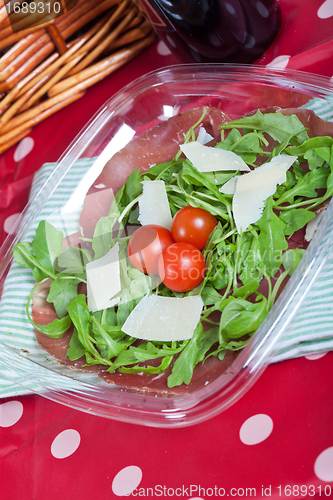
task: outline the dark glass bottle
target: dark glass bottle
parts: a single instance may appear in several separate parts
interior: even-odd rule
[[[278,0],[136,0],[136,2],[149,20],[154,25],[159,36],[166,44],[180,62],[203,62],[252,63],[262,55],[272,43],[279,31],[281,23],[281,15]]]

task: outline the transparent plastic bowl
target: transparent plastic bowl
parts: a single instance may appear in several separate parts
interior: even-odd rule
[[[180,392],[176,394],[160,393],[148,393],[144,390],[110,385],[85,373],[61,366],[37,345],[31,350],[24,349],[14,331],[4,335],[0,322],[0,371],[3,376],[28,390],[65,405],[100,416],[143,425],[162,427],[179,427],[195,424],[220,413],[238,400],[255,382],[270,362],[271,357],[283,339],[286,329],[299,310],[305,297],[329,257],[333,241],[333,233],[330,224],[332,217],[332,203],[329,208],[301,263],[268,316],[245,349],[226,365],[223,373],[210,383],[205,385],[205,377],[193,390]],[[299,72],[252,66],[222,65],[194,65],[176,66],[153,72],[136,80],[112,97],[88,124],[60,159],[57,166],[38,192],[34,194],[12,232],[0,249],[0,279],[3,286],[12,261],[12,250],[16,243],[24,239],[52,194],[56,196],[59,182],[65,182],[77,160],[84,158],[96,158],[94,168],[101,169],[114,152],[159,121],[173,114],[201,105],[218,106],[233,119],[253,110],[272,106],[289,107],[301,107],[315,98],[330,102],[333,98],[333,85],[326,78]],[[84,195],[89,186],[78,178],[78,183],[81,187],[80,196]],[[90,171],[93,181],[97,174]]]

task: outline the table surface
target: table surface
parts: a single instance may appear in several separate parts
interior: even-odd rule
[[[19,396],[0,400],[0,468],[1,500],[110,499],[132,490],[134,495],[144,497],[218,498],[223,496],[264,498],[333,497],[333,352],[324,355],[300,358],[271,365],[243,398],[223,413],[201,424],[181,429],[158,429],[123,423],[94,416],[61,405],[36,395]],[[0,157],[0,242],[4,239],[27,201],[33,174],[43,163],[55,161],[103,103],[117,91],[137,77],[157,68],[166,66],[177,62],[161,42],[157,43],[124,67],[90,89],[83,98],[36,127],[31,134]],[[291,0],[283,0],[281,4],[283,15],[282,33],[258,63],[309,71],[333,77],[333,1],[313,0],[307,3]]]

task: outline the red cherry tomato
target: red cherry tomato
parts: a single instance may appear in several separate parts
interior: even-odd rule
[[[174,242],[171,232],[162,226],[154,225],[146,225],[138,228],[131,236],[128,245],[128,256],[132,265],[139,270],[147,274],[153,274],[158,275],[158,260],[162,251]]]
[[[178,211],[174,217],[172,223],[171,232],[176,242],[186,242],[192,244],[201,250],[205,247],[209,236],[214,228],[217,224],[217,219],[207,211],[203,209],[190,206],[186,206]]]
[[[205,262],[202,254],[198,248],[191,244],[183,242],[178,242],[167,247],[162,253],[158,262],[158,269],[160,277],[163,283],[170,289],[177,292],[185,292],[193,289],[203,280],[206,270]]]

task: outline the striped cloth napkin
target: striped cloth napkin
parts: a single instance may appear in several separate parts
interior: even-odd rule
[[[77,384],[101,382],[95,375],[76,372],[73,380],[70,370],[60,366],[55,360],[51,359],[41,350],[36,341],[33,329],[26,316],[26,304],[34,283],[30,270],[22,268],[14,262],[11,267],[5,283],[0,303],[0,397],[8,397],[35,392],[39,393],[48,390],[74,390]],[[301,306],[287,326],[270,356],[270,362],[276,362],[304,355],[333,350],[333,251],[331,255],[326,256],[325,262],[302,302]],[[89,173],[99,159],[79,159],[71,168],[50,197],[24,238],[31,241],[39,222],[46,219],[65,234],[71,234],[77,231],[80,211],[79,207],[82,200],[76,199],[76,194],[83,191],[77,188],[89,178]],[[35,175],[31,191],[32,200],[54,171],[56,165],[50,163],[44,165]],[[310,102],[306,107],[313,110],[324,119],[333,120],[333,103],[317,99]],[[331,231],[333,235],[333,220]]]

